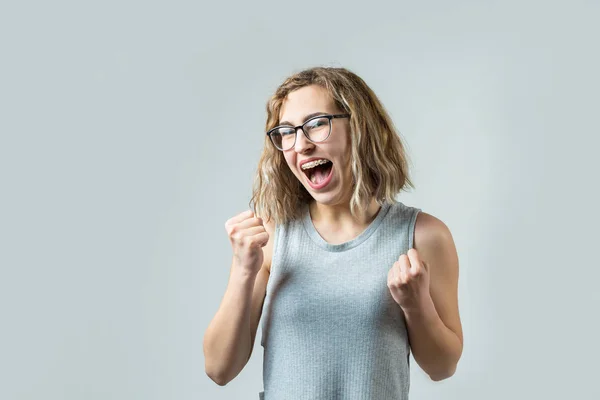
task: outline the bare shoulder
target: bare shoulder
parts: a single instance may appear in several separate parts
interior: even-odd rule
[[[414,236],[414,248],[418,253],[420,260],[428,267],[432,286],[440,284],[446,285],[450,284],[454,286],[457,282],[459,263],[456,246],[452,235],[447,225],[439,219],[427,213],[419,212],[415,225]]]
[[[456,247],[451,233],[447,225],[439,219],[427,213],[420,212],[417,217],[415,228],[414,247],[418,254],[420,261],[424,263],[429,274],[430,286],[430,293],[438,314],[446,326],[456,333],[462,344],[462,329],[458,307],[458,287],[459,261]]]
[[[451,234],[447,225],[442,221],[436,217],[425,212],[419,212],[415,223],[414,240],[415,247],[422,245],[431,245],[438,241],[442,241],[451,239]]]

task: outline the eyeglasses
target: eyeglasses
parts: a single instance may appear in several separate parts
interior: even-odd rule
[[[308,140],[314,143],[319,143],[325,141],[331,134],[332,119],[339,118],[345,118],[350,117],[350,114],[337,114],[335,115],[320,115],[310,118],[301,125],[295,127],[289,126],[279,126],[269,130],[266,134],[270,137],[271,141],[276,148],[283,151],[288,150],[295,146],[298,128],[300,128]]]

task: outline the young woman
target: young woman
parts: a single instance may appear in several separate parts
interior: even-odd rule
[[[361,78],[346,69],[317,67],[300,72],[286,79],[268,102],[265,147],[259,162],[250,209],[231,218],[224,224],[234,251],[228,286],[220,307],[204,334],[205,373],[221,386],[239,374],[251,356],[258,326],[262,320],[263,372],[264,391],[258,397],[269,400],[336,399],[406,399],[409,391],[409,353],[433,380],[442,380],[453,375],[462,352],[463,340],[457,300],[458,257],[449,227],[433,216],[395,200],[396,194],[411,184],[404,148],[389,116],[376,96]]]

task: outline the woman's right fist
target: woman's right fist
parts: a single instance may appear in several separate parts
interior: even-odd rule
[[[235,266],[241,269],[241,272],[256,275],[262,266],[264,256],[262,248],[268,243],[269,236],[263,225],[263,220],[259,217],[255,217],[252,210],[247,210],[226,221],[225,226],[227,232],[232,246],[234,262]]]

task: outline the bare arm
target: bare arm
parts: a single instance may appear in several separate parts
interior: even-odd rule
[[[406,318],[412,352],[415,359],[420,366],[433,380],[437,381],[448,378],[454,374],[463,349],[463,336],[458,307],[457,289],[458,283],[458,258],[455,246],[450,232],[444,223],[427,213],[420,213],[415,230],[415,247],[421,260],[426,264],[430,275],[430,294],[418,309],[405,311]]]
[[[265,222],[264,226],[269,235],[268,242],[263,248],[264,258],[257,273],[253,273],[241,267],[234,257],[232,262],[228,284],[220,306],[205,332],[203,343],[206,373],[213,381],[222,386],[234,379],[242,370],[250,358],[260,318],[268,280],[272,248],[272,236],[273,225]]]
[[[236,271],[236,266],[232,265],[228,286],[218,311],[206,330],[203,343],[205,359],[205,369],[208,376],[219,385],[224,385],[236,377],[246,365],[252,350],[251,318],[252,296],[254,289],[260,292],[265,285],[268,278],[268,273],[263,267],[256,276],[249,276]],[[262,307],[262,300],[259,305],[254,303],[254,307]]]

